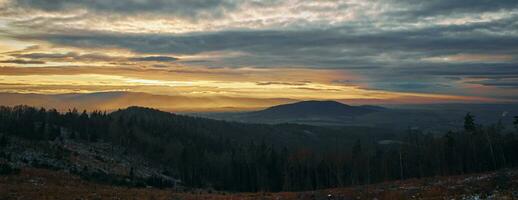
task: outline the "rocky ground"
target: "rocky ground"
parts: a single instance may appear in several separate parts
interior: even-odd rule
[[[244,199],[255,200],[296,200],[357,199],[395,199],[443,199],[454,200],[503,199],[518,199],[518,169],[509,169],[496,172],[444,177],[437,177],[388,182],[362,186],[312,191],[272,193],[235,193],[206,190],[196,190],[179,187],[166,187],[170,189],[160,189],[149,186],[148,178],[153,177],[161,181],[166,180],[177,181],[163,174],[158,167],[146,162],[137,155],[130,155],[122,149],[103,142],[85,144],[71,140],[63,140],[39,142],[11,139],[8,145],[2,147],[0,153],[0,200],[7,199],[176,199],[199,200],[203,199],[226,200]]]
[[[162,173],[160,167],[147,162],[146,159],[140,157],[134,154],[130,154],[123,149],[108,143],[99,142],[86,144],[72,140],[40,141],[33,141],[18,139],[12,137],[7,146],[0,148],[0,164],[7,168],[19,169],[20,168],[32,168],[49,169],[74,174],[100,182],[115,183],[118,185],[134,185],[145,186],[148,179],[160,180],[164,182],[177,183],[177,180]]]
[[[173,189],[159,189],[150,187],[144,188],[137,188],[114,186],[86,181],[78,176],[66,172],[32,168],[22,168],[19,174],[0,175],[0,199],[135,199],[176,199],[199,200],[205,199],[222,200],[248,199],[261,200],[295,200],[356,199],[387,199],[391,200],[408,199],[446,199],[451,200],[506,199],[518,199],[518,170],[506,170],[497,172],[449,177],[440,177],[389,182],[363,186],[313,191],[272,193],[235,193],[195,190],[187,192]]]

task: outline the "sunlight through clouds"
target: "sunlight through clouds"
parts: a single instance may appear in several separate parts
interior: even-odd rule
[[[418,102],[485,101],[512,102],[518,100],[517,91],[517,77],[518,6],[510,1],[501,1],[484,4],[482,0],[453,2],[444,0],[415,3],[407,0],[369,1],[350,0],[324,1],[291,0],[243,1],[216,0],[208,2],[169,0],[147,1],[113,0],[75,1],[0,0],[0,85],[3,92],[44,94],[109,92],[113,91],[140,92],[158,95],[179,95],[205,98],[222,96],[236,98],[338,99],[375,100],[390,102]],[[484,93],[472,88],[488,88]]]

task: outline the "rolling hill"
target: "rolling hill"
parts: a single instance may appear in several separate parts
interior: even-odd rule
[[[29,94],[7,93],[0,93],[0,104],[5,106],[26,105],[38,107],[54,108],[60,111],[66,111],[71,108],[76,108],[79,110],[102,110],[111,111],[132,106],[140,106],[151,107],[170,112],[216,112],[236,110],[254,110],[272,105],[291,102],[295,100],[278,98],[265,99],[241,98],[218,96],[208,98],[200,97],[193,97],[178,95],[160,95],[136,92],[98,92],[96,93],[79,93],[57,94]]]
[[[226,120],[246,122],[263,123],[275,124],[284,123],[292,123],[318,125],[344,125],[345,122],[353,120],[358,117],[369,114],[388,110],[387,108],[369,105],[353,106],[334,101],[302,101],[294,103],[278,105],[257,111],[216,116],[216,118],[221,117]]]
[[[386,109],[382,107],[372,106],[351,106],[334,101],[302,101],[300,102],[280,105],[271,107],[260,111],[252,112],[249,114],[259,117],[269,118],[273,117],[282,118],[307,118],[330,117],[338,117],[336,118],[356,116],[378,111]]]
[[[83,179],[114,186],[145,187],[170,187],[178,184],[192,189],[207,188],[222,191],[256,192],[261,191],[300,191],[368,184],[390,180],[462,174],[495,170],[516,166],[516,138],[511,134],[496,136],[494,128],[479,128],[481,132],[488,133],[474,135],[467,131],[451,132],[444,136],[435,137],[416,131],[410,134],[393,132],[388,128],[348,127],[324,127],[295,124],[253,124],[230,122],[185,116],[143,107],[131,107],[110,113],[99,112],[85,113],[74,111],[64,113],[25,106],[0,107],[0,174],[15,174],[28,167],[49,169],[66,172],[79,176]],[[355,107],[329,102],[309,102],[312,106],[307,107],[306,114],[325,114],[325,109],[333,108],[345,111],[336,115],[360,115],[364,112],[377,113],[385,110],[371,111],[372,107]],[[471,155],[479,155],[474,159],[452,159],[443,155],[452,155],[459,151],[467,151]],[[394,139],[397,144],[407,143],[413,146],[419,145],[419,150],[381,142]],[[498,157],[491,156],[492,148],[487,144],[486,135],[493,143]],[[465,141],[474,137],[476,150]],[[294,105],[299,108],[307,106],[308,102]],[[459,144],[451,148],[452,141]],[[279,109],[291,110],[290,106]]]
[[[433,104],[411,105],[403,105],[384,107],[371,105],[353,106],[334,101],[303,101],[300,102],[275,106],[262,110],[250,112],[202,113],[197,113],[197,116],[201,116],[216,119],[249,123],[261,123],[274,124],[291,123],[324,126],[374,127],[404,131],[410,128],[418,128],[430,132],[439,132],[451,130],[459,130],[463,128],[462,119],[468,112],[476,116],[477,122],[484,125],[488,125],[501,121],[504,126],[509,129],[513,129],[512,121],[514,116],[518,115],[518,106],[515,104]]]

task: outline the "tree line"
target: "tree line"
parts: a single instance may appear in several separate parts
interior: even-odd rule
[[[180,179],[185,186],[199,188],[213,188],[218,190],[255,192],[260,191],[294,191],[367,184],[392,180],[483,172],[518,166],[518,139],[516,131],[506,131],[501,123],[485,126],[476,123],[475,116],[468,113],[465,118],[463,129],[440,134],[428,134],[416,129],[410,129],[403,133],[385,139],[351,138],[352,142],[339,148],[320,151],[311,146],[287,146],[260,136],[267,134],[281,134],[286,130],[270,125],[258,125],[227,122],[177,115],[151,109],[134,107],[110,113],[98,111],[91,112],[72,110],[62,113],[52,109],[39,109],[27,106],[0,107],[0,145],[5,145],[5,137],[12,136],[38,141],[70,139],[87,143],[103,141],[126,148],[128,152],[143,155],[169,175]],[[515,117],[515,126],[518,126],[518,117]]]

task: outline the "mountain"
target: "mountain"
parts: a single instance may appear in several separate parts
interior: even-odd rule
[[[368,127],[388,128],[396,130],[405,131],[410,127],[419,129],[430,132],[442,132],[450,130],[459,130],[463,129],[463,118],[468,112],[476,116],[477,123],[484,125],[489,125],[500,121],[507,129],[514,130],[513,121],[513,116],[518,115],[518,104],[433,104],[411,105],[391,105],[390,108],[370,105],[356,106],[352,106],[333,101],[304,101],[299,103],[285,104],[271,107],[260,111],[236,113],[210,113],[198,115],[209,118],[250,123],[262,123],[275,124],[288,123],[307,124],[312,125]]]
[[[73,110],[65,113],[25,106],[0,107],[0,177],[6,170],[10,172],[19,167],[37,167],[66,171],[88,179],[114,185],[136,186],[141,185],[158,186],[171,185],[179,179],[185,186],[199,188],[212,187],[216,189],[240,191],[274,190],[279,191],[284,184],[266,185],[281,175],[283,167],[278,159],[298,155],[302,150],[318,155],[330,152],[346,152],[358,141],[377,140],[390,140],[394,134],[384,129],[353,127],[323,127],[294,124],[284,124],[276,125],[237,123],[175,114],[154,109],[134,106],[109,113],[102,112],[82,113]],[[295,176],[289,178],[295,184],[299,184]],[[253,182],[239,177],[252,177]],[[271,176],[268,181],[258,178]],[[279,183],[285,179],[275,180]],[[299,189],[307,189],[301,185]]]
[[[357,117],[372,113],[389,110],[383,107],[369,105],[359,106],[352,106],[334,101],[302,101],[300,102],[279,105],[267,108],[263,110],[236,114],[228,114],[223,117],[221,117],[222,115],[214,117],[216,118],[220,117],[227,120],[244,122],[267,123],[275,124],[282,123],[293,123],[319,125],[343,125],[343,122],[348,121]]]
[[[271,107],[263,110],[250,113],[252,115],[264,117],[271,117],[294,118],[304,118],[311,117],[309,118],[320,117],[348,117],[361,115],[381,110],[383,109],[382,107],[368,106],[351,106],[334,101],[302,101],[300,102],[280,105]]]
[[[109,114],[110,118],[114,121],[121,119],[127,119],[137,124],[132,126],[135,128],[134,132],[143,137],[138,140],[147,140],[151,139],[163,142],[171,139],[176,142],[178,141],[191,140],[191,136],[202,137],[208,140],[227,138],[232,141],[240,143],[246,143],[252,141],[257,141],[266,140],[278,146],[286,146],[296,148],[314,146],[318,148],[322,148],[334,144],[339,136],[342,144],[349,144],[354,141],[350,138],[374,137],[373,135],[383,136],[386,133],[391,134],[391,131],[371,128],[345,127],[335,128],[323,127],[300,124],[283,124],[275,125],[271,124],[243,123],[217,120],[199,117],[195,117],[167,112],[145,107],[132,106],[125,109],[120,109]],[[163,129],[168,131],[158,132],[154,132],[153,129]],[[363,134],[360,135],[354,134],[360,130]]]
[[[22,187],[42,186],[47,187],[48,182],[42,182],[39,174],[23,174],[27,168],[39,168],[50,169],[66,176],[79,176],[74,182],[89,181],[113,186],[134,187],[175,187],[178,183],[183,191],[205,189],[236,192],[296,191],[355,186],[392,180],[476,173],[506,168],[516,168],[518,161],[516,155],[518,141],[511,131],[500,132],[492,126],[478,128],[479,134],[463,131],[456,131],[432,137],[419,131],[405,132],[393,132],[387,127],[376,128],[362,127],[324,127],[294,124],[281,124],[273,125],[229,122],[179,115],[154,109],[133,106],[110,113],[94,112],[90,114],[72,111],[65,113],[25,106],[0,107],[0,194],[4,194],[2,183],[19,183],[15,181],[6,180],[4,175],[28,177],[35,181],[29,181]],[[354,107],[328,102],[321,105],[317,102],[320,109],[369,110],[377,107]],[[498,175],[498,181],[494,184],[512,185],[512,180]],[[497,156],[491,154],[493,148],[486,141],[492,141]],[[311,105],[314,114],[322,114]],[[466,155],[478,155],[466,160]],[[415,195],[415,188],[410,188],[410,192]],[[404,199],[404,194],[394,199]],[[402,169],[402,162],[409,164]],[[501,186],[489,186],[500,190]],[[465,154],[455,154],[455,152],[468,152]],[[65,183],[68,179],[59,181]]]

